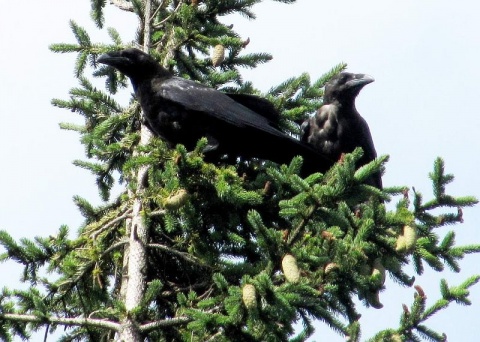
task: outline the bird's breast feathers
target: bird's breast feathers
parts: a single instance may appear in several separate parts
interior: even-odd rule
[[[337,131],[338,127],[338,121],[336,109],[333,105],[323,105],[318,111],[314,118],[315,122],[314,126],[314,130],[321,134],[325,138],[331,138],[335,139],[339,133]]]

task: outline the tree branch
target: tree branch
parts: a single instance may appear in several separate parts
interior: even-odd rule
[[[288,235],[287,245],[291,246],[295,242],[298,237],[299,232],[301,231],[312,217],[315,211],[318,207],[318,205],[313,205],[307,209],[307,213],[306,214],[299,224],[294,228],[292,233]]]
[[[167,21],[178,11],[180,7],[183,3],[183,1],[180,1],[175,9],[171,12],[169,16],[168,16],[158,23],[154,25],[152,25],[154,29],[158,29],[162,27],[163,24]]]
[[[160,209],[162,210],[159,210],[153,211],[148,214],[149,217],[162,216],[166,214],[166,210]]]
[[[180,317],[163,320],[156,321],[141,325],[139,329],[142,333],[145,332],[156,329],[156,328],[169,327],[177,325],[180,325],[191,322],[194,319],[187,317],[183,316],[185,317]]]
[[[145,3],[144,23],[143,44],[143,48],[144,52],[148,53],[151,43],[151,39],[152,19],[151,15],[152,9],[152,5],[151,1],[146,0]]]
[[[110,0],[110,4],[111,4],[117,7],[122,10],[132,12],[134,11],[133,6],[131,3],[124,0]]]
[[[162,8],[166,5],[168,4],[163,0],[158,4],[157,3],[157,7],[155,11],[151,16],[150,20],[152,20],[152,22],[154,18]]]
[[[98,261],[90,261],[83,265],[83,269],[79,272],[73,280],[71,279],[66,281],[61,284],[61,286],[66,286],[70,283],[69,289],[63,291],[65,292],[69,291],[85,274],[91,266],[97,262]],[[119,247],[129,243],[129,241],[127,238],[123,238],[108,248],[100,255],[99,259],[101,259],[106,255],[110,253],[113,250]]]
[[[203,283],[199,283],[195,284],[185,287],[180,287],[172,286],[173,288],[173,290],[162,291],[161,295],[163,297],[171,296],[180,292],[189,291],[196,289],[203,288],[209,285],[210,285],[210,283],[204,282]]]
[[[187,253],[181,252],[169,247],[168,246],[156,243],[146,245],[151,248],[156,248],[162,250],[180,257],[185,260],[191,263],[192,263],[205,267],[207,266],[199,259]]]
[[[0,318],[9,320],[16,321],[31,323],[39,323],[60,324],[68,326],[87,326],[94,327],[107,328],[115,331],[119,331],[121,327],[119,323],[115,323],[115,322],[97,319],[83,318],[76,318],[54,317],[39,317],[34,315],[18,314],[10,314],[0,314]]]
[[[132,209],[125,211],[124,214],[114,219],[103,226],[92,233],[91,233],[90,237],[95,240],[97,237],[99,235],[104,231],[108,229],[117,223],[123,220],[131,217],[131,215]]]

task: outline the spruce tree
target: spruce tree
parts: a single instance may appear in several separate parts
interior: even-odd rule
[[[405,268],[413,263],[415,273],[421,276],[425,266],[441,272],[445,266],[460,272],[459,262],[466,254],[480,252],[480,245],[456,246],[453,230],[440,240],[437,228],[462,222],[462,208],[477,203],[474,197],[453,197],[447,194],[446,187],[454,178],[445,172],[443,159],[438,158],[430,175],[435,196],[426,202],[418,191],[401,186],[379,190],[362,183],[371,175],[384,169],[388,158],[384,156],[356,170],[355,163],[363,154],[360,148],[346,155],[325,174],[316,173],[304,178],[299,177],[302,157],[295,157],[288,166],[260,160],[226,160],[214,164],[205,162],[202,152],[207,140],[201,139],[194,150],[188,152],[182,144],[172,148],[151,133],[143,122],[140,107],[133,97],[127,106],[119,103],[118,90],[131,86],[125,76],[95,62],[103,52],[134,46],[152,54],[161,64],[176,74],[225,91],[260,95],[271,101],[282,114],[282,128],[293,136],[299,133],[298,123],[321,106],[324,83],[347,66],[341,63],[313,82],[307,73],[291,78],[263,93],[241,77],[241,68],[252,68],[271,59],[269,53],[255,53],[248,50],[249,39],[238,35],[232,27],[220,21],[220,17],[236,12],[254,20],[253,6],[262,0],[110,0],[111,5],[139,17],[136,42],[124,43],[113,27],[108,29],[112,43],[93,43],[85,30],[72,21],[71,28],[77,43],[51,45],[52,52],[77,53],[75,72],[79,85],[71,90],[69,100],[53,99],[52,105],[79,113],[84,119],[84,125],[61,124],[61,128],[76,131],[85,147],[86,159],[74,163],[94,174],[103,204],[97,207],[77,195],[74,199],[85,220],[75,238],[69,237],[69,228],[63,225],[55,236],[14,241],[6,231],[0,231],[0,241],[6,250],[0,260],[13,260],[24,267],[23,281],[29,286],[26,290],[3,289],[0,298],[0,338],[9,342],[15,335],[27,339],[31,332],[41,329],[52,331],[66,326],[62,341],[305,341],[314,331],[314,321],[322,321],[350,341],[359,341],[362,322],[354,299],[359,298],[368,308],[381,309],[381,294],[387,274],[402,286],[415,286],[413,303],[404,306],[399,326],[379,332],[371,341],[444,341],[446,336],[426,326],[427,319],[452,303],[470,304],[468,288],[480,280],[476,275],[453,287],[441,281],[442,298],[427,306],[426,295]],[[99,29],[103,29],[105,1],[91,0],[92,17]],[[112,194],[112,187],[119,182],[123,188],[120,194]],[[49,278],[39,275],[43,269],[58,275]],[[293,329],[294,322],[302,323],[302,329]],[[384,204],[395,203],[389,211]],[[288,4],[295,0],[277,0]]]

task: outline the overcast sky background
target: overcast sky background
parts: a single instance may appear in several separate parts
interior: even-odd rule
[[[390,0],[298,0],[296,4],[288,5],[267,1],[254,7],[258,20],[252,21],[237,17],[222,20],[233,25],[243,37],[252,39],[245,52],[270,52],[275,59],[253,71],[247,70],[242,75],[264,91],[290,77],[307,71],[314,80],[341,61],[348,62],[349,71],[371,74],[377,80],[363,89],[357,101],[357,108],[369,123],[378,154],[390,154],[390,159],[383,181],[385,186],[400,185],[415,186],[428,200],[432,194],[428,175],[437,156],[444,157],[447,172],[455,174],[456,180],[446,189],[451,195],[480,195],[480,182],[477,174],[480,164],[480,122],[478,115],[480,60],[480,5],[477,1],[415,0],[394,1]],[[83,220],[72,201],[72,195],[79,195],[93,202],[99,202],[94,179],[88,172],[72,165],[73,159],[82,159],[84,150],[75,133],[59,130],[58,122],[80,122],[76,114],[50,106],[51,98],[67,98],[68,90],[77,85],[73,72],[74,55],[55,55],[48,50],[50,43],[75,42],[68,24],[69,18],[88,29],[93,42],[109,42],[106,31],[97,31],[89,17],[90,0],[3,1],[0,13],[0,151],[2,157],[0,172],[0,229],[5,229],[17,239],[22,237],[47,236],[57,231],[60,225],[67,224],[74,234]],[[450,341],[477,341],[480,334],[480,284],[471,289],[472,306],[462,307],[454,304],[428,321],[429,326],[446,333]],[[402,303],[412,304],[414,289],[401,287],[387,279],[387,290],[381,294],[383,310],[362,310],[363,341],[381,329],[397,327]],[[479,274],[480,256],[467,256],[461,264],[462,272],[459,276],[447,270],[440,274],[427,270],[416,282],[426,290],[428,307],[439,298],[439,280],[446,277],[451,285],[459,284],[470,275]],[[480,243],[479,227],[480,211],[478,206],[464,211],[465,223],[456,227],[458,245]],[[107,13],[106,27],[111,26],[120,31],[125,42],[132,40],[136,26],[135,17],[111,7]],[[0,286],[19,286],[20,268],[12,263],[0,264]],[[321,322],[311,341],[344,341]],[[439,231],[443,236],[451,227]]]

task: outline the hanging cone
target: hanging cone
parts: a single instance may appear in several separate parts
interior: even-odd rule
[[[372,277],[374,277],[379,280],[378,281],[379,286],[381,286],[384,284],[386,276],[385,275],[385,268],[381,262],[381,261],[378,257],[374,262],[372,272]]]
[[[372,270],[371,266],[370,266],[366,264],[361,264],[359,268],[359,274],[364,275],[364,276],[371,275]]]
[[[252,309],[256,307],[257,306],[256,297],[256,289],[254,285],[250,284],[245,284],[242,290],[242,299],[244,304],[247,309]]]
[[[323,238],[328,241],[332,241],[336,240],[336,239],[333,233],[326,231],[322,231],[321,234],[322,238]]]
[[[180,189],[174,194],[169,196],[164,202],[164,206],[166,209],[173,210],[179,209],[181,207],[185,204],[188,198],[188,192],[184,189]]]
[[[403,342],[403,341],[400,335],[398,334],[394,334],[390,337],[390,341],[393,342]]]
[[[270,196],[270,195],[272,191],[272,185],[271,181],[267,181],[264,186],[263,193],[264,195],[269,196]]]
[[[290,231],[288,229],[284,229],[283,231],[282,229],[282,239],[285,243],[288,239],[288,238]]]
[[[390,256],[389,257],[385,257],[383,260],[383,264],[385,268],[394,273],[396,273],[401,272],[402,268],[402,266],[398,259],[396,257]]]
[[[396,248],[395,246],[396,251],[402,253],[406,251],[407,250],[405,238],[403,235],[399,235],[397,238],[396,243]]]
[[[408,225],[406,225],[403,230],[403,234],[405,241],[405,246],[407,251],[412,251],[415,246],[417,239],[417,232],[415,227],[412,227]]]
[[[244,41],[242,43],[242,48],[244,48],[250,43],[250,39],[249,37]]]
[[[214,47],[214,48],[211,55],[212,65],[215,67],[219,66],[224,60],[225,56],[225,49],[223,45],[219,44]]]
[[[296,259],[291,254],[287,254],[283,257],[282,264],[282,269],[285,276],[286,280],[292,283],[295,283],[299,281],[300,277],[300,272],[298,268]]]
[[[325,266],[324,270],[325,274],[327,274],[336,269],[338,269],[338,267],[339,267],[337,263],[331,262],[333,263],[329,263]]]
[[[384,305],[380,302],[379,295],[379,291],[377,291],[375,292],[367,293],[367,294],[365,298],[369,304],[373,307],[377,309],[381,309],[383,306]]]
[[[426,299],[426,295],[422,287],[418,285],[415,285],[414,287],[418,294],[418,295],[424,299]]]

